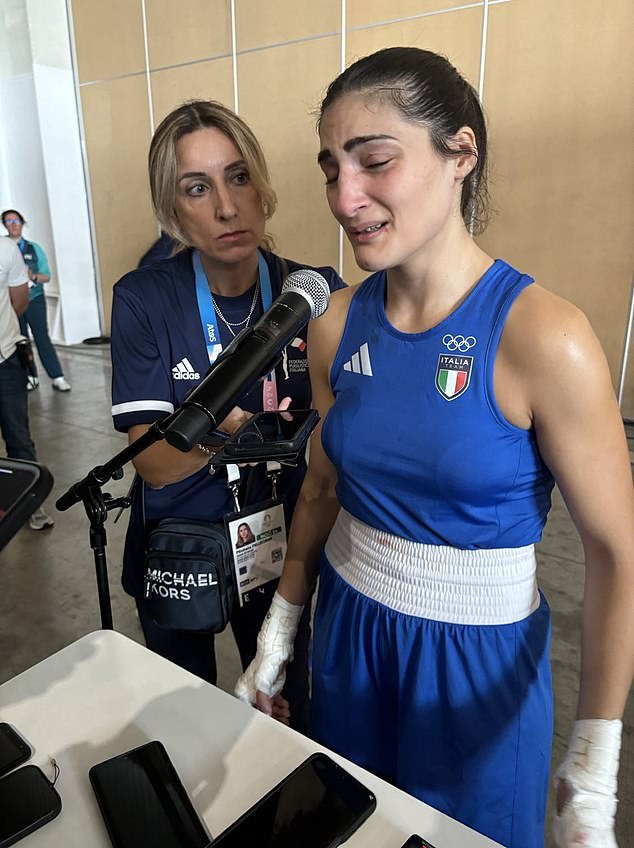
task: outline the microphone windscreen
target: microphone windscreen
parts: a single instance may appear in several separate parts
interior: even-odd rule
[[[330,294],[329,285],[324,277],[316,271],[307,269],[302,269],[290,273],[284,282],[282,289],[282,294],[287,291],[294,291],[300,294],[309,302],[311,309],[311,318],[319,317],[327,310]]]

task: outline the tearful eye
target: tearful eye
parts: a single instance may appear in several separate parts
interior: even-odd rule
[[[367,163],[365,167],[368,169],[378,169],[388,164],[393,160],[390,159],[385,159],[387,160],[375,161]]]

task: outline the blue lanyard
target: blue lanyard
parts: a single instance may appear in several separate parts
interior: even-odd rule
[[[199,312],[209,360],[210,364],[213,364],[222,351],[222,345],[217,317],[206,274],[203,268],[199,250],[194,250],[193,255],[193,266],[195,275],[196,293]],[[272,302],[272,290],[268,266],[261,251],[258,249],[258,277],[260,292],[262,299],[263,311],[267,310]]]

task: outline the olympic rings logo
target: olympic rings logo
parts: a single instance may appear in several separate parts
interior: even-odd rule
[[[476,338],[473,336],[464,336],[459,334],[454,336],[450,334],[446,334],[442,339],[442,343],[451,351],[456,351],[465,352],[476,345]]]

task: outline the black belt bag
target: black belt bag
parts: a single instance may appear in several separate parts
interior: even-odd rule
[[[236,603],[237,593],[230,549],[223,526],[179,518],[165,518],[149,533],[145,556],[144,594],[148,610],[157,625],[167,629],[199,632],[218,633],[225,629]]]
[[[16,351],[21,365],[24,369],[28,369],[34,363],[34,357],[31,342],[27,339],[22,339],[16,343]]]

